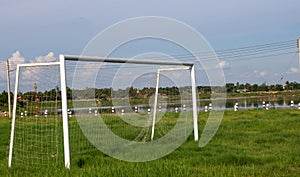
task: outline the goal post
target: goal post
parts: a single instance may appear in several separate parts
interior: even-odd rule
[[[14,158],[22,162],[29,159],[31,162],[35,158],[41,161],[58,159],[58,150],[62,152],[64,163],[65,168],[70,169],[72,148],[76,144],[71,145],[74,131],[72,128],[78,120],[75,113],[76,119],[70,118],[69,109],[76,112],[73,99],[72,104],[68,105],[68,88],[67,81],[70,82],[68,67],[68,62],[89,62],[117,64],[133,64],[135,69],[139,65],[145,66],[156,65],[152,68],[160,68],[152,72],[157,72],[156,84],[151,82],[155,89],[154,104],[151,102],[149,97],[143,99],[149,99],[149,104],[153,104],[152,120],[151,124],[152,128],[151,140],[153,140],[154,134],[155,122],[157,114],[158,95],[161,73],[167,71],[186,70],[189,75],[189,90],[188,94],[192,105],[188,118],[192,112],[193,120],[194,140],[198,141],[197,106],[195,75],[194,63],[188,62],[153,60],[143,60],[120,58],[110,58],[86,56],[64,55],[59,55],[59,62],[37,63],[30,63],[17,65],[14,95],[11,129],[9,149],[8,166],[11,167]],[[56,95],[55,109],[49,114],[56,114],[55,123],[50,120],[52,116],[48,116],[48,106],[55,103],[46,102],[48,98],[38,97],[38,94],[44,94],[36,90],[44,85],[35,82],[43,81],[44,84],[48,84],[48,88],[43,88],[43,91],[47,92],[47,89],[52,89],[58,85],[61,85],[56,91],[59,96]],[[31,106],[27,118],[21,111],[25,111],[25,108],[18,107],[20,103],[18,95],[19,93],[24,96],[28,93],[27,100],[22,100],[27,106]],[[101,104],[94,107],[88,107],[84,108],[79,111],[86,110],[88,115],[96,118],[98,114],[98,110],[102,109]],[[125,108],[112,105],[111,110],[115,113],[116,109],[122,110],[124,116]],[[139,113],[139,117],[150,117],[149,110],[147,111]],[[58,148],[58,144],[50,150],[46,150],[50,143],[62,143]],[[51,78],[52,71],[51,67],[56,67],[57,78]],[[22,143],[24,136],[28,140],[27,144],[16,146],[15,142]],[[27,157],[29,152],[33,152],[38,149],[36,157]],[[21,71],[25,68],[37,69],[34,71]],[[52,135],[47,135],[53,133],[59,134],[59,137],[55,139]],[[24,91],[20,91],[20,82],[24,85]],[[42,154],[46,154],[47,158],[38,156]],[[152,87],[147,91],[153,94]],[[79,130],[81,134],[79,138],[82,138],[84,133]],[[77,129],[83,128],[76,123]],[[44,72],[44,68],[48,68],[48,72]],[[41,125],[49,121],[49,125]],[[84,141],[89,141],[90,139],[85,137]],[[128,118],[132,115],[128,113]],[[57,126],[57,122],[62,125]],[[58,127],[63,129],[56,130]],[[58,141],[61,138],[63,142]],[[29,144],[31,147],[25,147]],[[106,110],[108,106],[104,106]],[[34,135],[40,133],[42,135]],[[17,156],[13,155],[17,152]],[[44,98],[45,103],[42,103]],[[34,163],[39,165],[39,162]],[[83,149],[86,147],[79,147]],[[20,160],[19,158],[25,158]],[[31,75],[36,72],[33,76]],[[38,123],[38,125],[33,124]]]
[[[67,101],[67,92],[66,77],[66,73],[65,60],[63,55],[61,55],[59,56],[60,64],[61,82],[62,106],[62,112],[63,126],[63,130],[64,148],[64,156],[65,166],[66,168],[70,168],[70,155],[69,136],[68,120],[68,116],[67,109],[68,111]]]
[[[191,71],[190,72],[191,85],[192,93],[192,103],[193,117],[194,139],[196,141],[198,141],[198,122],[197,124],[198,118],[197,104],[196,87],[196,83],[194,63],[190,62],[169,61],[167,62],[163,61],[151,60],[138,60],[119,58],[108,58],[98,57],[86,56],[64,55],[60,55],[60,59],[63,60],[83,61],[92,62],[99,62],[124,63],[139,64],[160,65],[179,66],[176,68],[170,68],[158,69],[157,74],[157,79],[154,104],[154,110],[152,122],[152,126],[151,139],[152,141],[154,137],[154,132],[156,116],[157,108],[158,92],[159,82],[160,72],[165,71],[187,70]]]

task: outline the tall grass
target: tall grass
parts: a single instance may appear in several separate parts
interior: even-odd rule
[[[55,167],[48,167],[34,168],[18,166],[13,164],[11,169],[7,167],[7,154],[9,139],[10,121],[6,119],[0,119],[0,155],[1,159],[0,166],[0,176],[300,176],[300,110],[272,110],[268,111],[260,110],[237,111],[226,111],[220,127],[215,136],[208,145],[203,148],[199,148],[197,142],[193,142],[193,135],[191,135],[185,143],[172,153],[160,159],[154,161],[139,163],[133,163],[121,161],[110,157],[98,151],[72,155],[71,160],[71,170],[64,169],[63,162]],[[199,113],[199,131],[200,135],[209,113]]]

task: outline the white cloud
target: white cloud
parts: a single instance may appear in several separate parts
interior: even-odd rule
[[[11,86],[13,86],[15,81],[16,68],[17,64],[31,63],[52,62],[56,61],[55,57],[53,52],[49,52],[47,55],[43,56],[39,56],[35,57],[35,59],[26,61],[25,57],[23,57],[20,51],[15,51],[10,58],[8,58],[10,66],[10,70]],[[32,83],[31,82],[27,83],[26,80],[30,79],[31,80],[38,80],[42,77],[49,76],[50,78],[50,73],[56,71],[52,68],[45,70],[44,68],[38,67],[37,68],[31,69],[29,68],[23,69],[21,73],[20,73],[22,78],[25,83],[23,84],[29,84],[31,88],[32,87]],[[1,67],[0,74],[0,82],[1,82],[0,86],[6,88],[6,61],[1,61],[0,64],[0,69]]]
[[[292,74],[299,73],[299,68],[291,67],[293,68],[290,68],[287,72],[287,74]]]
[[[255,77],[260,78],[264,77],[268,74],[267,73],[266,71],[260,71],[254,70],[254,72],[253,72]]]
[[[36,62],[41,63],[48,62],[52,62],[56,60],[55,56],[54,58],[54,53],[53,52],[49,52],[47,55],[43,56],[39,56],[34,59],[36,60],[32,62]]]
[[[25,63],[25,59],[18,50],[17,52],[16,50],[16,52],[12,54],[12,57],[8,59],[10,64],[11,68],[15,68],[17,64],[20,64]]]
[[[37,80],[39,80],[41,76],[45,76],[45,74],[51,74],[48,72],[51,72],[51,68],[50,70],[48,70],[43,67],[35,67],[34,69],[32,68],[27,68],[23,71],[22,76],[25,80],[25,78],[29,78]],[[56,59],[53,52],[49,52],[47,55],[43,56],[41,56],[35,57],[35,60],[31,60],[30,63],[41,63],[54,62]]]
[[[11,55],[13,56],[7,60],[9,60],[10,70],[10,71],[14,71],[16,69],[16,65],[18,64],[25,63],[25,59],[21,54],[19,51],[17,51]],[[7,73],[6,74],[7,69],[6,71],[7,68],[6,61],[2,61],[4,62],[0,62],[0,69],[1,67],[0,74],[0,79],[1,81],[5,81],[6,83],[6,79]],[[12,78],[16,77],[14,76],[14,72],[11,72],[11,78]]]
[[[6,80],[6,62],[4,61],[0,61],[0,80],[1,82],[5,80]]]
[[[230,66],[228,62],[224,61],[220,61],[217,65],[216,68],[225,69],[229,68]]]
[[[13,53],[11,58],[8,58],[9,61],[10,71],[15,71],[17,64],[20,64],[25,63],[25,59],[21,54],[19,51],[15,51],[17,52]],[[6,63],[4,63],[5,67],[6,69]],[[1,71],[1,76],[3,76],[3,74]],[[11,77],[16,77],[13,75],[11,75]],[[10,72],[13,74],[16,72]],[[5,72],[5,76],[6,76],[6,72],[4,71]]]

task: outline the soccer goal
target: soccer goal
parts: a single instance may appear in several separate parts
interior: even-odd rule
[[[190,72],[190,77],[192,97],[192,107],[193,113],[194,133],[194,140],[197,141],[198,139],[198,133],[197,114],[196,94],[195,80],[195,76],[194,67],[192,64],[192,66],[184,67],[168,68],[164,68],[158,69],[157,73],[156,84],[155,92],[154,105],[152,124],[151,140],[153,140],[155,131],[155,126],[157,113],[158,105],[159,88],[161,73],[166,72],[180,71],[185,70],[189,70]],[[186,106],[184,103],[181,110],[186,111]],[[175,112],[178,111],[179,107],[175,107]]]
[[[42,165],[45,166],[54,165],[60,162],[58,159],[62,156],[61,150],[63,149],[68,150],[61,145],[62,132],[60,128],[62,127],[61,113],[62,107],[61,108],[62,98],[61,91],[65,86],[62,87],[60,80],[62,74],[60,71],[60,62],[51,62],[47,63],[35,63],[21,64],[17,65],[15,85],[11,132],[8,165],[11,166],[13,160],[17,164],[33,167]],[[63,125],[67,127],[67,123]]]
[[[158,140],[163,137],[176,126],[177,121],[184,118],[193,123],[194,139],[198,141],[197,108],[194,64],[188,62],[130,59],[64,55],[59,55],[59,62],[47,63],[34,63],[17,65],[10,145],[8,166],[11,166],[12,162],[19,162],[23,164],[53,166],[51,164],[62,165],[63,160],[65,168],[70,168],[71,158],[74,154],[100,150],[102,144],[110,144],[117,140],[102,131],[108,127],[114,135],[135,143]],[[103,121],[105,125],[97,125],[99,120]],[[180,137],[183,131],[175,131]],[[98,145],[99,139],[107,139]]]

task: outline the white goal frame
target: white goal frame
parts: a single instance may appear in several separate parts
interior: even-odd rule
[[[164,68],[158,69],[157,73],[156,84],[155,95],[153,113],[152,125],[151,140],[153,140],[155,131],[155,126],[157,111],[158,94],[160,78],[160,73],[164,71],[170,71],[189,70],[190,72],[191,77],[192,95],[193,114],[194,138],[194,140],[197,141],[198,139],[198,126],[197,121],[198,117],[197,112],[196,91],[195,80],[195,76],[194,65],[190,66],[181,67],[173,68]]]
[[[192,102],[193,114],[194,136],[194,140],[197,141],[198,139],[198,126],[197,122],[198,118],[196,91],[195,76],[195,70],[194,63],[188,62],[165,61],[145,60],[137,60],[121,58],[110,58],[87,56],[65,55],[59,55],[59,62],[39,63],[18,64],[17,66],[16,75],[14,97],[13,110],[12,119],[10,141],[8,162],[8,166],[11,167],[13,151],[14,132],[16,117],[17,96],[20,70],[21,67],[49,66],[59,65],[60,75],[61,92],[62,112],[63,131],[64,151],[64,164],[67,169],[71,168],[70,167],[70,158],[69,137],[67,103],[67,94],[66,75],[66,71],[65,62],[69,60],[70,61],[75,61],[98,62],[119,63],[142,64],[172,66],[179,66],[175,70],[180,70],[184,69],[186,70],[190,70],[192,91]],[[157,76],[157,82],[155,96],[155,100],[153,122],[155,124],[156,111],[158,91],[159,77],[159,72],[168,69],[159,69]],[[152,130],[151,140],[154,135],[154,130]],[[155,129],[153,124],[152,129]]]
[[[23,67],[27,67],[48,66],[60,66],[61,83],[62,101],[62,110],[67,110],[67,104],[66,99],[67,101],[66,94],[66,80],[61,78],[66,78],[65,76],[64,61],[59,61],[61,62],[38,63],[37,63],[17,64],[15,85],[14,94],[13,111],[11,129],[10,144],[9,149],[8,166],[11,167],[13,150],[14,135],[14,131],[16,118],[17,96],[19,81],[20,68]],[[69,143],[68,122],[68,120],[67,114],[65,115],[64,116],[64,111],[62,112],[63,126],[64,150],[65,166],[67,168],[71,167],[70,166],[70,162]]]
[[[197,124],[198,116],[197,106],[196,87],[195,68],[194,63],[190,62],[168,61],[146,60],[138,60],[119,58],[106,58],[100,57],[86,56],[64,55],[60,55],[60,61],[65,60],[79,61],[96,62],[101,62],[122,63],[140,64],[159,65],[178,66],[178,68],[170,68],[158,69],[157,74],[157,79],[155,96],[154,111],[152,123],[152,127],[151,140],[153,140],[154,134],[155,123],[157,106],[159,77],[161,71],[172,70],[190,70],[191,81],[192,91],[192,98],[193,116],[194,136],[194,140],[198,142],[198,122]]]

